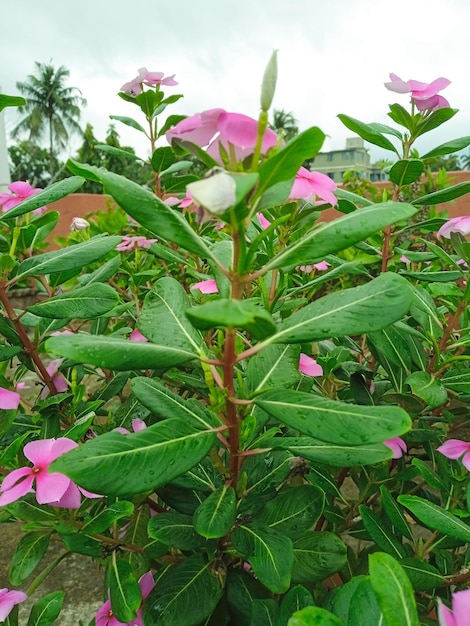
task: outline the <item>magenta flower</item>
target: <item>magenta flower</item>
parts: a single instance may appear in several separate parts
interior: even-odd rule
[[[96,613],[95,620],[96,626],[143,626],[142,615],[142,607],[145,600],[148,597],[155,585],[152,573],[149,571],[142,576],[139,580],[139,584],[142,595],[142,602],[135,619],[124,624],[116,619],[113,614],[109,598]]]
[[[46,370],[51,377],[54,385],[58,393],[61,393],[66,391],[68,387],[68,383],[66,379],[57,371],[64,360],[63,358],[51,361],[46,368]],[[41,399],[46,398],[50,393],[49,389],[46,385],[42,391],[40,395]],[[66,330],[61,334],[68,334]]]
[[[18,409],[20,402],[20,394],[16,392],[0,387],[0,409],[8,410],[13,409]]]
[[[157,242],[157,239],[148,239],[143,236],[134,236],[130,237],[128,236],[124,236],[122,242],[116,246],[116,250],[121,252],[134,250],[137,248],[141,248],[148,249],[153,243]]]
[[[143,67],[138,69],[138,76],[130,81],[124,84],[120,89],[121,92],[126,92],[134,96],[141,94],[143,89],[143,84],[150,86],[164,85],[169,86],[174,86],[178,84],[174,79],[174,75],[165,78],[163,72],[151,72],[146,69],[148,68]]]
[[[403,439],[399,437],[395,437],[385,441],[383,443],[392,450],[393,454],[393,459],[397,459],[402,457],[404,453],[406,453],[407,449],[407,445]]]
[[[303,375],[314,377],[323,375],[323,370],[321,366],[312,358],[301,352],[300,356],[298,369]]]
[[[28,182],[22,181],[16,181],[7,186],[12,193],[13,194],[4,193],[0,193],[0,206],[2,206],[3,212],[5,212],[21,203],[31,196],[43,190],[40,188],[32,188]],[[35,213],[41,213],[48,208],[44,206],[32,211]]]
[[[323,271],[327,270],[330,266],[330,264],[326,261],[322,261],[316,264],[299,266],[299,270],[309,273],[313,271],[313,269],[317,270],[318,271]]]
[[[15,605],[25,601],[27,598],[26,592],[18,591],[13,590],[9,592],[7,588],[2,588],[0,591],[0,623],[5,621]]]
[[[181,121],[166,133],[167,140],[171,144],[174,138],[187,141],[205,149],[217,162],[222,163],[220,152],[221,147],[229,154],[233,150],[237,161],[241,161],[246,157],[253,153],[256,144],[258,131],[258,122],[252,118],[242,114],[228,112],[220,108],[216,108],[196,114]],[[267,128],[263,137],[261,151],[263,155],[277,143],[277,134]]]
[[[201,281],[191,286],[191,289],[200,291],[204,294],[209,294],[218,293],[218,289],[216,281],[212,279]]]
[[[441,108],[450,106],[448,101],[437,93],[447,87],[451,82],[447,79],[442,77],[435,80],[431,83],[424,83],[414,80],[404,81],[391,72],[390,76],[391,82],[385,83],[385,87],[390,90],[399,93],[411,93],[411,100],[419,111],[432,111]]]
[[[437,237],[442,237],[450,239],[452,233],[459,233],[463,235],[467,235],[470,234],[470,216],[460,216],[451,219],[444,223],[441,227],[437,232]]]
[[[264,217],[264,216],[261,212],[257,212],[256,215],[259,221],[260,225],[263,230],[267,228],[271,225],[271,222]]]
[[[311,202],[315,202],[316,197],[333,206],[337,204],[337,199],[333,192],[338,188],[333,180],[326,175],[318,172],[311,172],[302,166],[297,172],[292,189],[288,199],[302,199]]]
[[[129,340],[135,342],[139,342],[144,343],[148,342],[148,340],[138,329],[134,329],[129,336]]]
[[[442,602],[438,601],[438,610],[439,626],[468,626],[470,623],[470,588],[462,591],[452,594],[452,611],[445,606]]]
[[[449,439],[436,450],[448,458],[454,460],[463,457],[462,462],[466,469],[470,471],[470,443],[461,440],[455,439]]]
[[[23,451],[26,458],[33,463],[33,467],[25,467],[14,470],[7,475],[0,486],[0,507],[13,502],[29,493],[34,492],[33,486],[35,482],[36,501],[40,504],[50,504],[54,506],[65,508],[79,508],[81,499],[80,491],[88,497],[100,497],[77,487],[68,477],[63,474],[54,472],[49,473],[49,465],[61,455],[77,447],[77,443],[65,437],[55,439],[47,439],[35,441],[26,444]]]

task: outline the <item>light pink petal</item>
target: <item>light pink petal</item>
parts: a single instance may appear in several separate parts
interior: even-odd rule
[[[68,383],[66,379],[60,374],[58,374],[53,377],[53,381],[52,381],[58,393],[61,393],[66,391],[68,387]]]
[[[28,467],[27,467],[14,470],[4,478],[1,486],[0,487],[0,506],[3,506],[17,500],[18,499],[31,492],[34,479],[33,469]]]
[[[129,336],[129,340],[135,342],[139,342],[144,343],[148,342],[148,340],[137,328],[133,330]]]
[[[218,293],[218,289],[216,281],[213,279],[208,279],[210,280],[201,281],[193,285],[192,285],[191,289],[196,289],[200,290],[204,294],[209,294]]]
[[[324,174],[317,172],[311,172],[302,166],[297,173],[292,189],[289,196],[290,199],[302,199],[311,201],[317,196],[332,205],[336,205],[338,201],[333,192],[338,188],[333,180]]]
[[[135,433],[143,430],[147,428],[146,424],[143,420],[138,418],[134,418],[132,421],[132,428]]]
[[[219,116],[217,125],[220,132],[220,140],[224,142],[229,142],[235,146],[253,151],[256,144],[258,133],[258,122],[252,118],[243,114],[224,112]],[[263,153],[277,144],[277,135],[272,130],[267,129],[263,137],[262,146]]]
[[[217,121],[220,114],[224,112],[224,109],[212,109],[194,115],[184,119],[166,133],[167,141],[171,144],[172,140],[176,138],[190,142],[202,147],[206,147],[217,132]]]
[[[453,459],[457,459],[461,457],[464,453],[470,452],[470,443],[455,439],[449,439],[436,450],[448,458]]]
[[[470,451],[468,451],[462,458],[462,462],[465,468],[469,471],[470,471]]]
[[[24,181],[18,181],[11,183],[7,188],[21,198],[24,199],[34,194],[42,189],[36,188],[33,189],[29,183]]]
[[[385,84],[386,88],[397,93],[409,93],[411,89],[408,82],[406,82],[401,79],[395,74],[391,73],[390,76],[391,82]]]
[[[146,599],[154,587],[155,584],[151,570],[142,576],[139,580],[139,584],[142,594],[142,599]]]
[[[453,615],[451,611],[438,599],[438,610],[439,626],[459,626],[455,620]]]
[[[7,618],[14,606],[26,600],[27,596],[25,592],[13,590],[9,591],[5,588],[2,589],[0,589],[0,622],[4,622]]]
[[[164,199],[164,203],[168,205],[169,206],[177,206],[182,202],[181,199],[180,199],[175,196],[171,196]]]
[[[308,273],[312,272],[314,268],[314,265],[303,265],[298,267],[299,270]]]
[[[54,377],[58,370],[61,364],[62,364],[64,360],[62,357],[61,359],[57,359],[52,361],[47,365],[46,370],[52,378],[53,377]]]
[[[78,486],[79,491],[86,497],[92,499],[101,498],[104,496],[101,494],[97,494],[84,489],[85,488],[79,487]]]
[[[411,263],[411,261],[404,255],[403,254],[400,258],[400,261],[404,263]]]
[[[8,410],[13,409],[17,409],[19,405],[20,401],[20,394],[16,392],[0,387],[0,409]]]
[[[70,482],[66,490],[57,502],[53,505],[61,508],[76,509],[80,508],[81,500],[81,495],[79,490],[77,486],[71,481]]]
[[[327,270],[330,266],[330,264],[326,261],[321,261],[321,262],[314,264],[313,265],[314,268],[319,271],[323,271]]]
[[[39,504],[56,504],[65,493],[69,487],[71,480],[63,474],[59,473],[50,473],[45,470],[43,470],[36,475],[36,498]]]
[[[399,437],[395,437],[385,441],[383,443],[392,450],[393,454],[393,459],[397,459],[402,457],[407,450],[407,446],[403,439]]]
[[[162,79],[161,84],[167,86],[174,86],[178,85],[178,82],[174,80],[174,76],[176,75],[172,75]]]
[[[69,451],[78,447],[78,444],[74,441],[66,437],[61,437],[53,440],[53,444],[51,449],[50,458],[50,463],[57,458],[63,454]]]
[[[470,216],[458,216],[460,217],[453,218],[444,223],[438,231],[436,236],[441,237],[450,238],[451,232],[457,232],[466,235],[470,234]]]
[[[437,93],[451,84],[451,81],[445,78],[441,77],[428,84],[419,81],[411,80],[408,82],[413,98],[418,98],[425,99],[433,96],[437,94]]]
[[[44,439],[42,440],[32,441],[25,445],[23,451],[26,458],[32,462],[37,467],[46,467],[52,462],[50,457],[55,439]]]
[[[314,377],[323,375],[323,369],[314,359],[303,353],[301,353],[299,363],[299,371],[305,375]]]
[[[267,228],[271,225],[271,222],[265,218],[263,214],[260,212],[259,212],[255,215],[257,215],[260,225],[263,230]]]
[[[467,590],[460,591],[453,594],[452,599],[452,607],[454,616],[457,626],[470,626],[470,589],[465,589]]]

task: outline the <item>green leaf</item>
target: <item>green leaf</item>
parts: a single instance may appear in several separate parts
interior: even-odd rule
[[[179,348],[189,351],[199,352],[202,342],[201,334],[195,330],[184,314],[190,307],[189,299],[182,285],[176,280],[168,276],[157,281],[154,287],[145,297],[138,323],[138,329],[152,342],[164,346]]]
[[[109,311],[117,305],[119,301],[119,297],[117,293],[110,285],[106,284],[94,283],[54,297],[34,305],[27,307],[27,310],[38,316],[55,319],[59,318],[90,319],[100,316]]]
[[[222,594],[222,587],[213,562],[206,562],[201,555],[194,555],[181,563],[166,570],[160,577],[157,584],[151,592],[144,603],[143,614],[144,623],[154,626],[197,626],[207,618],[214,610]]]
[[[315,394],[298,391],[273,390],[260,395],[254,399],[254,403],[270,414],[280,423],[284,423],[303,434],[310,436],[322,441],[339,445],[356,446],[382,442],[387,439],[399,436],[411,429],[411,419],[402,408],[391,406],[375,406],[355,405],[334,400]]]
[[[109,589],[112,612],[116,619],[122,622],[129,622],[135,619],[142,600],[142,594],[138,583],[132,572],[131,566],[125,561],[113,558],[109,570]]]
[[[324,532],[310,532],[294,542],[294,564],[292,572],[292,581],[297,583],[308,584],[318,582],[323,580],[343,567],[347,561],[346,547],[342,541],[333,533],[326,531]]]
[[[176,156],[173,150],[170,146],[164,146],[158,148],[154,151],[151,159],[151,163],[152,167],[155,172],[159,173],[168,169],[176,160]]]
[[[239,526],[232,534],[233,547],[250,563],[257,578],[273,593],[283,593],[287,591],[290,585],[292,567],[294,560],[294,556],[291,539],[268,527],[260,527],[249,524]]]
[[[370,581],[369,577],[362,577],[357,586],[354,594],[351,598],[349,609],[348,622],[348,626],[385,626],[384,620]]]
[[[49,338],[46,343],[46,351],[72,359],[78,362],[87,363],[101,367],[122,371],[137,369],[155,369],[171,367],[182,364],[194,359],[197,355],[182,349],[148,343],[132,342],[118,337],[93,335],[77,334],[68,336],[64,335]]]
[[[41,207],[52,203],[71,194],[84,184],[85,180],[80,176],[73,176],[64,179],[53,184],[41,191],[34,194],[2,215],[0,217],[0,222],[8,220],[30,212]]]
[[[398,327],[392,325],[376,332],[368,333],[368,342],[372,344],[372,348],[383,357],[385,357],[394,364],[409,372],[411,366],[411,358],[406,338]]]
[[[402,544],[395,538],[391,530],[387,528],[383,521],[364,505],[359,505],[359,512],[365,527],[372,540],[383,550],[396,558],[403,558],[405,555],[405,551]]]
[[[281,150],[274,155],[263,162],[258,171],[259,175],[259,182],[255,197],[261,197],[264,193],[268,189],[279,183],[293,179],[305,160],[316,156],[324,142],[325,136],[323,132],[317,127],[312,127],[301,133],[293,139]]]
[[[429,591],[438,587],[446,584],[446,580],[435,567],[426,562],[416,558],[405,558],[400,561],[400,563],[411,582],[413,587],[417,591]]]
[[[124,496],[153,490],[167,483],[188,470],[205,457],[214,443],[215,433],[197,430],[179,419],[169,419],[153,425],[140,432],[126,435],[116,432],[110,432],[100,436],[61,456],[51,466],[52,470],[66,474],[75,482],[92,492],[118,496]]]
[[[132,118],[125,116],[109,115],[110,119],[116,120],[145,134],[146,134],[146,132],[142,126]]]
[[[432,529],[465,542],[470,542],[470,526],[466,524],[453,514],[432,503],[417,496],[412,496],[402,495],[397,498],[399,503],[409,509],[416,518],[422,523]]]
[[[447,393],[445,387],[439,379],[424,371],[418,371],[411,373],[404,382],[410,386],[413,394],[426,402],[430,409],[434,409],[443,404],[447,401]]]
[[[446,188],[420,197],[412,201],[413,206],[420,206],[435,205],[448,202],[464,195],[470,192],[470,182],[463,182]]]
[[[338,198],[347,200],[352,203],[356,205],[358,204],[362,206],[373,206],[374,204],[372,201],[359,195],[344,189],[339,188],[335,190],[335,194]]]
[[[402,106],[396,103],[389,105],[390,112],[388,113],[389,117],[398,124],[402,126],[411,131],[413,130],[414,126],[414,122],[412,117],[408,111]]]
[[[237,513],[237,502],[236,493],[232,486],[223,485],[206,498],[196,510],[194,514],[193,521],[195,530],[202,536],[206,538],[219,538],[225,536],[232,527],[235,521]]]
[[[385,620],[387,626],[419,626],[419,620],[417,615],[415,598],[410,581],[401,566],[388,554],[378,552],[369,556],[370,581]]]
[[[463,149],[470,145],[470,136],[466,136],[450,141],[441,144],[420,157],[423,160],[429,159],[434,157],[441,156],[454,153]]]
[[[191,516],[173,511],[168,511],[150,518],[148,525],[148,535],[153,538],[173,549],[186,550],[195,550],[202,547],[207,543],[204,540],[195,530]]]
[[[391,141],[381,133],[376,130],[373,125],[367,124],[349,116],[343,114],[339,114],[337,116],[344,125],[350,130],[357,134],[365,140],[380,147],[398,154],[397,150]]]
[[[144,159],[135,154],[127,149],[118,148],[107,144],[95,144],[94,148],[97,150],[118,156],[128,158],[135,161],[140,161],[144,162]]]
[[[313,527],[320,517],[323,511],[325,498],[323,491],[318,487],[306,484],[282,488],[276,497],[270,500],[261,511],[256,519],[257,523],[261,524],[288,536],[292,539],[297,539]]]
[[[277,333],[268,339],[268,343],[294,343],[314,341],[345,335],[357,335],[382,329],[403,317],[409,309],[412,301],[412,291],[407,281],[395,273],[384,273],[364,285],[332,293],[317,300],[294,313],[281,324]]]
[[[381,484],[380,488],[381,500],[383,508],[388,518],[395,529],[395,531],[399,531],[402,535],[412,541],[413,541],[413,536],[407,521],[402,511],[391,494],[385,486]]]
[[[103,183],[105,189],[128,214],[155,235],[168,241],[177,244],[183,248],[208,259],[213,258],[208,246],[191,227],[181,213],[171,208],[150,191],[120,175],[109,172],[101,168],[80,164],[74,161],[68,161],[68,167],[73,171],[77,171],[86,176],[99,181]]]
[[[374,233],[395,222],[408,219],[415,214],[416,208],[409,204],[393,202],[386,202],[367,206],[327,223],[323,223],[289,245],[271,259],[264,268],[265,271],[277,268],[308,263],[315,261],[322,261],[326,255],[335,253],[362,241]],[[461,183],[469,185],[470,183]]]
[[[398,160],[391,168],[388,173],[391,182],[395,183],[399,187],[412,183],[419,179],[424,170],[424,165],[423,160],[415,159]]]
[[[434,111],[428,116],[423,119],[417,126],[414,130],[414,134],[415,138],[429,131],[434,129],[451,119],[459,110],[445,107]]]
[[[209,330],[215,327],[226,328],[241,328],[245,330],[256,339],[264,339],[274,333],[276,329],[276,325],[272,317],[267,311],[256,305],[251,301],[220,298],[186,310],[186,315],[194,326],[201,330]]]
[[[12,106],[22,106],[26,105],[26,100],[19,96],[12,96],[4,94],[0,94],[0,112],[7,107]]]
[[[26,626],[52,626],[60,614],[65,596],[65,591],[55,591],[45,596],[36,602],[31,609],[28,621]]]
[[[447,389],[458,392],[463,393],[470,393],[470,370],[466,368],[455,368],[447,371],[442,375],[441,381]]]
[[[14,586],[18,586],[33,572],[44,556],[48,547],[51,535],[51,531],[38,531],[28,533],[21,538],[17,545],[10,564],[9,573],[9,577],[10,583]]]
[[[338,588],[333,589],[327,596],[323,605],[341,620],[343,624],[349,626],[350,605],[355,595],[357,589],[366,578],[365,576],[361,575],[352,578],[343,585]],[[377,626],[376,622],[373,626]]]
[[[254,599],[252,606],[250,626],[275,626],[278,613],[278,604],[276,600],[272,599]]]
[[[120,242],[122,238],[118,236],[98,236],[87,241],[58,250],[34,256],[26,259],[20,264],[16,278],[30,275],[51,274],[79,268],[83,267],[98,260],[115,249]]]
[[[297,612],[292,615],[287,624],[287,626],[344,626],[344,624],[334,615],[328,611],[320,607],[308,606]]]
[[[103,510],[95,515],[83,525],[80,532],[84,534],[89,534],[102,533],[121,518],[131,516],[134,510],[134,506],[132,502],[123,500],[112,503]]]
[[[9,504],[5,506],[5,509],[12,515],[21,520],[37,522],[52,522],[55,518],[55,509],[46,505],[39,505],[34,497],[27,495],[25,497]]]
[[[250,359],[247,366],[245,388],[248,395],[254,394],[267,389],[274,388],[289,388],[293,386],[300,380],[299,365],[299,350],[298,346],[283,345],[270,345]]]

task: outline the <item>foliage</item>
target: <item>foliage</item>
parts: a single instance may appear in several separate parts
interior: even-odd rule
[[[123,86],[120,96],[142,114],[145,121],[118,118],[150,139],[154,191],[102,166],[89,128],[80,159],[68,162],[72,176],[36,193],[3,214],[3,253],[0,259],[1,344],[0,431],[0,521],[24,523],[24,535],[14,551],[9,584],[20,587],[32,573],[31,594],[52,568],[42,563],[51,538],[103,565],[105,600],[95,622],[172,626],[232,625],[321,626],[397,626],[433,623],[437,598],[450,605],[451,590],[467,587],[470,528],[467,405],[470,396],[468,290],[470,251],[462,231],[469,222],[446,225],[447,246],[433,235],[445,221],[442,217],[415,222],[417,212],[468,192],[468,185],[454,185],[422,195],[423,158],[410,152],[418,138],[452,117],[453,109],[389,106],[394,127],[364,123],[342,114],[341,119],[354,133],[393,152],[391,197],[373,201],[349,190],[336,190],[341,219],[323,224],[324,195],[332,192],[321,175],[307,176],[300,166],[319,152],[325,135],[311,127],[288,142],[264,143],[268,125],[267,94],[273,95],[273,61],[265,74],[260,120],[214,110],[190,118],[202,125],[219,124],[220,137],[211,151],[210,138],[195,134],[179,116],[159,117],[180,95],[165,96],[161,86],[174,86],[174,79],[141,67],[137,78]],[[78,189],[85,179],[101,186],[120,207],[87,228],[85,223],[60,250],[36,254],[35,245],[54,222],[47,212],[38,217],[31,212]],[[60,611],[64,595],[59,591],[37,601],[29,621],[52,625]],[[21,311],[12,307],[12,290],[26,281],[41,287],[41,300]],[[198,158],[211,170],[199,179],[190,167]],[[37,379],[41,392],[20,390],[23,379]],[[436,147],[438,154],[450,154],[462,140]],[[155,145],[172,127],[173,146]],[[110,136],[109,154],[116,158],[122,150]],[[10,626],[18,625],[17,607],[8,616]]]

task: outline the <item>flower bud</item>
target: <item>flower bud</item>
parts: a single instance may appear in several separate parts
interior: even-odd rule
[[[261,90],[261,109],[267,112],[271,106],[275,91],[277,79],[277,50],[274,50],[264,72]]]
[[[77,231],[86,230],[90,225],[90,224],[86,219],[78,217],[73,217],[70,227],[71,232],[72,231]]]
[[[187,192],[190,193],[194,203],[200,206],[212,214],[221,214],[227,209],[235,204],[236,198],[236,184],[232,176],[224,171],[219,171],[218,173],[198,181],[191,183],[187,187]]]

